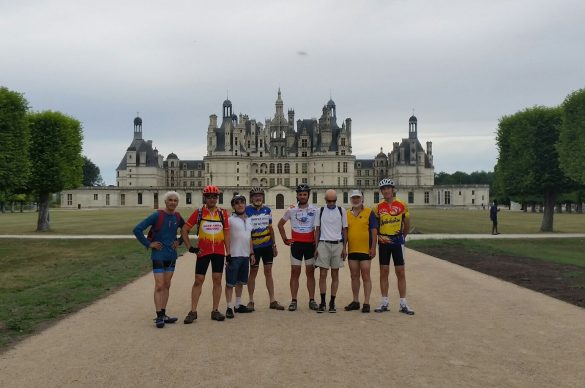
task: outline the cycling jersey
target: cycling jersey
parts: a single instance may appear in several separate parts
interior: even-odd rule
[[[292,238],[294,242],[307,242],[314,243],[314,222],[317,210],[314,206],[310,205],[305,208],[301,208],[297,205],[290,208],[284,213],[283,219],[286,221],[290,220],[291,224]]]

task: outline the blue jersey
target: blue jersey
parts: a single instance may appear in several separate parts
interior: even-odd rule
[[[252,223],[252,241],[254,248],[259,248],[272,246],[274,243],[271,238],[270,232],[270,228],[272,224],[272,220],[271,209],[265,206],[258,209],[252,205],[248,205],[245,210],[246,214],[250,219]]]
[[[154,240],[160,242],[163,246],[161,250],[157,250],[153,249],[151,255],[152,260],[177,260],[177,251],[171,247],[173,242],[177,241],[177,230],[181,228],[184,224],[184,220],[174,214],[169,214],[165,212],[163,216],[163,222],[160,230],[153,236]],[[138,224],[136,226],[133,231],[134,234],[141,244],[148,248],[151,242],[144,236],[144,231],[150,227],[154,227],[160,214],[156,211]],[[182,242],[181,238],[178,242]],[[177,222],[177,217],[180,220]]]

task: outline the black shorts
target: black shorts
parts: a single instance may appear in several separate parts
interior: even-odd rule
[[[351,260],[362,261],[367,260],[371,260],[371,257],[368,255],[370,254],[353,252],[348,254],[348,259]]]
[[[404,249],[404,245],[400,244],[379,244],[379,262],[381,266],[390,266],[390,259],[392,258],[395,267],[398,266],[405,266],[403,247]]]
[[[294,259],[302,261],[304,257],[305,260],[310,260],[314,258],[315,250],[315,244],[311,242],[312,243],[304,242],[294,242],[291,246],[291,255]]]
[[[205,275],[210,263],[212,267],[212,273],[223,273],[225,260],[225,256],[218,254],[209,254],[202,257],[197,257],[195,268],[195,273],[199,275]]]
[[[263,261],[264,266],[273,264],[274,255],[273,252],[273,247],[271,246],[265,246],[267,247],[254,248],[254,253],[256,262],[253,266],[252,264],[252,268],[258,268],[261,260],[262,261]]]
[[[152,260],[153,273],[158,274],[156,273],[174,272],[176,263],[176,260]]]

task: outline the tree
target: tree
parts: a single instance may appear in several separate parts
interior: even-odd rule
[[[574,187],[573,183],[564,175],[559,165],[558,155],[555,145],[558,139],[562,112],[560,108],[552,108],[540,106],[536,106],[500,119],[497,134],[497,143],[499,155],[495,170],[497,175],[496,181],[499,189],[503,191],[512,198],[519,199],[524,202],[537,194],[543,199],[544,205],[543,217],[540,230],[544,232],[553,232],[553,223],[554,207],[559,194],[570,190]]]
[[[28,103],[22,94],[12,91],[4,87],[0,87],[0,211],[4,212],[4,202],[11,196],[22,191],[25,187],[30,174],[30,163],[28,157],[28,152],[30,140],[30,133],[26,117],[28,109]]]
[[[83,186],[104,186],[104,184],[100,171],[99,167],[92,162],[87,156],[83,156],[83,178],[82,182]]]
[[[37,227],[37,231],[46,231],[50,229],[49,218],[49,200],[51,194],[67,189],[77,187],[81,184],[83,175],[82,170],[83,160],[81,155],[82,141],[82,130],[80,122],[59,112],[46,111],[37,113],[31,113],[28,118],[31,130],[32,140],[30,150],[30,157],[32,164],[32,172],[29,187],[39,198],[39,207]]]
[[[585,89],[581,89],[568,95],[562,105],[563,110],[562,117],[562,124],[560,128],[559,141],[557,147],[559,155],[560,165],[565,174],[577,182],[585,185]]]

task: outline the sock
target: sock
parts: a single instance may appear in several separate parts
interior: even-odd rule
[[[382,304],[387,306],[388,304],[389,306],[389,299],[386,295],[386,297],[382,297]]]
[[[326,294],[324,293],[322,293],[320,294],[321,298],[321,305],[325,305],[326,303],[325,298],[326,300]]]
[[[234,307],[233,306],[231,302],[229,303],[227,303],[227,307],[230,308]]]
[[[407,305],[406,298],[400,298],[400,306],[405,306]]]
[[[162,310],[161,311],[157,311],[156,313],[158,318],[159,317],[164,317],[164,314]]]
[[[335,298],[337,297],[332,295],[330,301],[330,305],[335,305]]]
[[[236,297],[235,302],[235,306],[238,307],[241,305],[241,297]]]
[[[292,299],[292,302],[297,302],[297,299]],[[312,298],[311,300],[313,300]]]
[[[163,316],[166,315],[166,310],[167,309],[163,308],[161,310]]]

